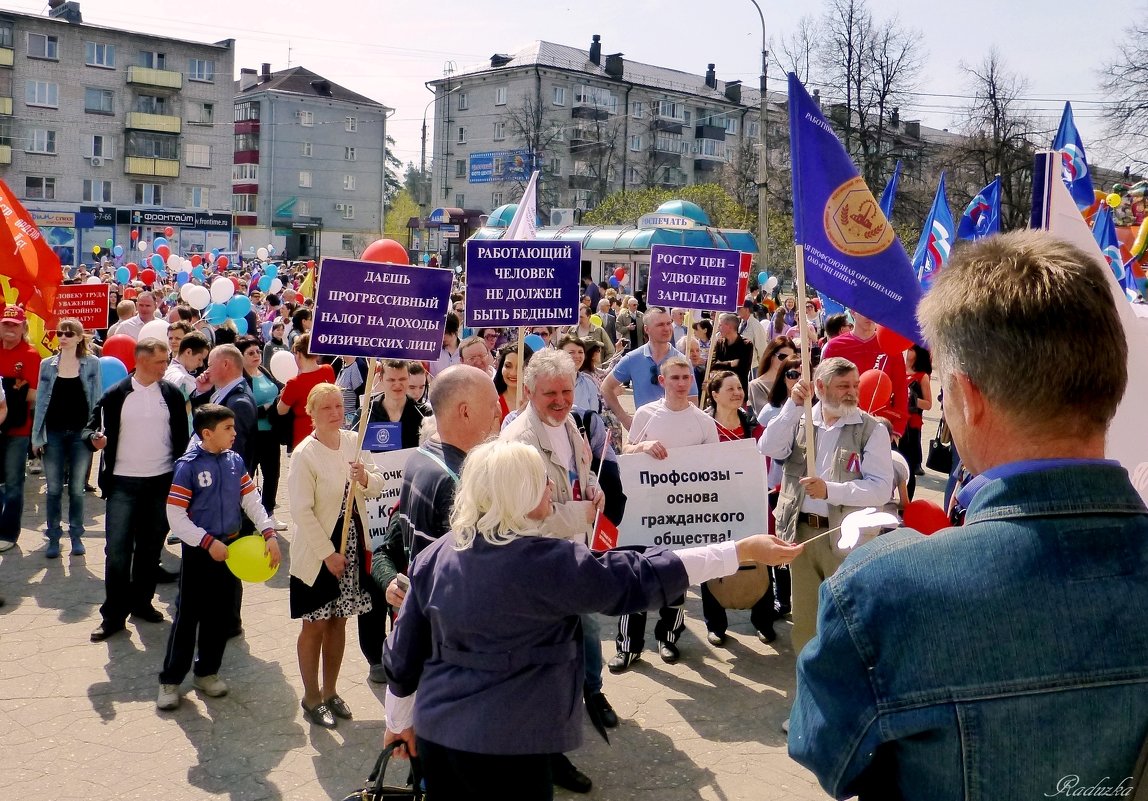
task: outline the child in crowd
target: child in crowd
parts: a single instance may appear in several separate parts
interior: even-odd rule
[[[228,634],[227,627],[234,614],[233,605],[238,580],[224,563],[228,556],[227,544],[237,539],[242,523],[241,509],[263,534],[272,567],[278,565],[281,557],[274,527],[262,504],[259,492],[246,470],[240,455],[230,449],[236,437],[234,412],[222,405],[207,403],[194,412],[193,426],[201,441],[176,461],[172,485],[166,505],[170,528],[183,542],[183,555],[177,603],[160,679],[157,707],[163,711],[177,708],[181,700],[179,689],[199,648],[194,668],[193,686],[210,697],[222,697],[229,690],[218,674]]]

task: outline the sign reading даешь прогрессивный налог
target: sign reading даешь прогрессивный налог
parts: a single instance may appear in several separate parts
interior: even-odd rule
[[[312,354],[433,361],[440,355],[452,281],[450,270],[327,258],[323,263],[316,293],[310,348]]]
[[[535,241],[478,241],[473,239],[467,242],[467,296],[465,325],[469,327],[490,326],[502,327],[571,325],[577,323],[577,309],[579,301],[581,258],[580,243]]]

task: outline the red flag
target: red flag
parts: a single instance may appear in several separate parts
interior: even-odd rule
[[[62,268],[58,257],[50,247],[30,215],[4,181],[0,180],[0,274],[7,277],[11,286],[19,292],[16,303],[43,319],[49,328],[56,326],[55,303],[56,292],[63,279]]]
[[[602,551],[609,550],[617,546],[618,536],[618,531],[614,524],[601,513],[598,517],[598,521],[590,547],[592,551]]]

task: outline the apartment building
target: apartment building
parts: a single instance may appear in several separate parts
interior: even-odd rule
[[[242,68],[234,95],[234,161],[232,177],[232,206],[244,248],[272,244],[289,258],[351,257],[380,236],[384,226],[386,121],[391,109],[299,66],[275,72],[266,62],[260,71]]]
[[[206,43],[150,35],[82,22],[79,3],[52,0],[47,17],[0,10],[0,175],[30,211],[66,265],[92,259],[92,249],[109,241],[130,248],[133,233],[146,241],[171,226],[182,253],[233,248],[230,205],[231,133],[225,111],[231,106],[234,63],[234,40]]]

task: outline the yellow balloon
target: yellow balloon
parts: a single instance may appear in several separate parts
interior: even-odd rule
[[[100,245],[97,245],[93,246],[92,251],[93,255],[98,255],[101,249]]]
[[[598,326],[602,326],[602,320],[599,314],[594,313],[590,317],[591,322]]]
[[[1116,193],[1109,193],[1106,198],[1106,202],[1109,207],[1113,209],[1119,208],[1122,202],[1122,196]]]
[[[255,583],[265,582],[276,574],[278,567],[271,567],[264,539],[261,535],[256,534],[242,537],[228,545],[228,557],[226,561],[227,566],[236,577],[244,581]]]

